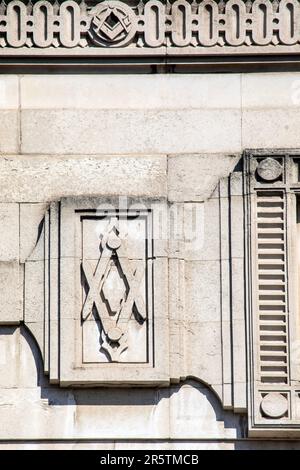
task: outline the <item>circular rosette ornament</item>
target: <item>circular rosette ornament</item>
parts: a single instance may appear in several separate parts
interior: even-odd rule
[[[89,32],[89,36],[95,44],[104,47],[119,47],[126,46],[133,38],[137,30],[137,20],[134,11],[128,6],[118,1],[111,1],[105,2],[91,9],[89,14],[92,16]]]

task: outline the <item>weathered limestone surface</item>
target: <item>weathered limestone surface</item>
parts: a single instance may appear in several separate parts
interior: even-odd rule
[[[236,127],[240,121],[240,111],[235,109],[203,110],[141,110],[77,110],[69,109],[31,110],[23,109],[21,125],[22,131],[21,152],[25,154],[39,153],[76,154],[80,153],[93,154],[147,153],[204,152],[238,152],[241,145],[239,134],[231,133],[231,129]]]
[[[1,139],[0,151],[5,153],[12,154],[18,153],[19,149],[19,118],[18,111],[14,110],[0,110],[1,121],[0,130],[0,141]]]
[[[231,109],[240,107],[240,78],[238,74],[228,75],[211,75],[208,81],[207,75],[130,75],[119,74],[115,75],[65,75],[61,76],[45,75],[24,76],[20,78],[20,97],[22,109],[77,109],[138,110],[158,109],[162,110],[191,109]],[[13,104],[13,97],[8,97],[11,101]]]
[[[209,198],[213,192],[220,178],[233,170],[239,159],[239,155],[234,154],[230,155],[218,154],[204,154],[200,155],[196,154],[190,155],[185,154],[181,155],[169,155],[168,162],[168,197],[171,202],[201,202]],[[213,166],[214,172],[211,171]]]
[[[248,148],[266,148],[272,154],[278,147],[299,148],[298,117],[300,110],[300,72],[263,74],[101,75],[0,75],[0,259],[0,422],[0,448],[14,448],[13,439],[31,440],[22,447],[59,448],[59,439],[69,439],[69,448],[147,448],[228,448],[273,447],[272,441],[262,443],[247,440],[247,340],[245,272],[247,268],[245,207],[248,194],[242,172],[241,153]],[[83,365],[83,375],[64,376],[60,384],[57,367],[58,356],[62,365],[77,360],[81,336],[88,345],[84,351],[86,358],[98,358],[101,323],[95,311],[87,318],[84,336],[77,332],[81,311],[96,280],[89,274],[88,265],[94,275],[99,255],[108,239],[114,247],[104,252],[104,260],[119,261],[101,295],[106,295],[112,314],[117,308],[127,288],[118,278],[130,277],[129,288],[136,284],[136,268],[146,256],[148,280],[153,265],[153,292],[145,294],[142,276],[134,294],[154,316],[154,328],[149,330],[149,345],[154,340],[151,354],[164,358],[163,368],[144,373],[145,351],[145,325],[140,317],[113,326],[112,337],[127,328],[131,347],[129,362],[142,356],[138,366],[123,367],[103,355],[97,366]],[[109,230],[96,219],[105,206],[120,203],[119,195],[129,202],[132,212],[137,203],[153,210],[155,231],[159,220],[163,235],[154,240],[153,256],[145,253],[144,238],[131,241],[133,233],[145,233],[145,222],[131,220],[126,240],[128,252],[119,252],[119,226],[115,224],[116,212],[109,213],[113,221]],[[296,335],[293,343],[293,387],[284,393],[298,393],[299,384]],[[58,321],[57,285],[63,286],[64,305],[61,326]],[[82,257],[88,260],[86,286],[78,286]],[[299,440],[277,443],[280,448],[299,448]],[[64,347],[56,340],[65,321]],[[295,399],[295,416],[300,419],[299,399]],[[108,392],[105,386],[111,380],[115,387]],[[75,387],[77,382],[90,387],[82,390]],[[53,440],[53,444],[40,444],[41,439]],[[96,286],[92,295],[99,301]],[[280,438],[291,437],[288,430]],[[118,442],[123,439],[131,440],[130,444]],[[127,380],[131,388],[121,387]]]
[[[141,195],[150,197],[167,195],[167,155],[145,155],[139,156],[131,155],[127,156],[123,155],[113,156],[108,155],[102,156],[97,155],[93,156],[81,155],[72,156],[66,155],[37,155],[1,155],[0,160],[0,200],[5,203],[12,202],[32,203],[49,202],[66,196],[95,195],[137,196]],[[113,174],[113,185],[111,181]]]
[[[62,390],[49,386],[48,381],[36,371],[41,366],[39,353],[34,342],[25,330],[12,327],[1,327],[0,354],[1,386],[1,421],[6,424],[1,429],[1,439],[63,439],[109,439],[180,439],[179,430],[186,427],[186,416],[189,420],[188,438],[235,438],[237,434],[237,425],[238,419],[223,411],[216,398],[210,395],[206,388],[199,384],[192,383],[167,389],[148,389],[112,390],[108,394],[106,389],[86,390]],[[116,431],[115,423],[116,415],[123,422]],[[4,373],[12,362],[17,366],[9,369],[9,374]],[[23,427],[17,426],[22,418]],[[114,414],[110,413],[113,406]],[[195,408],[199,410],[195,415]],[[216,412],[218,417],[216,422]]]
[[[297,129],[297,123],[299,122],[300,104],[300,84],[298,74],[274,73],[271,80],[269,74],[255,75],[243,75],[241,84],[242,98],[242,110],[243,114],[242,119],[243,124],[242,129],[242,140],[244,148],[264,148],[299,147],[299,139]]]

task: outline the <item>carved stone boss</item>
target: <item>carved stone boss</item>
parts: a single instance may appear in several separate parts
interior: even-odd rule
[[[45,371],[49,375],[50,381],[64,386],[86,384],[84,385],[137,384],[166,385],[170,381],[168,344],[167,259],[155,260],[152,227],[152,210],[115,210],[110,203],[103,210],[99,200],[80,200],[66,199],[58,203],[52,203],[46,215],[37,246],[25,265],[25,309],[24,322],[38,341],[43,358]],[[165,282],[159,282],[161,275]]]
[[[0,6],[0,41],[1,55],[39,55],[43,49],[43,55],[107,55],[128,55],[186,54],[191,55],[214,54],[251,54],[300,52],[299,41],[300,4],[298,0],[280,0],[272,2],[268,0],[231,0],[218,2],[214,0],[177,0],[173,2],[155,0],[134,2],[108,1],[99,2],[82,0],[80,4],[72,0],[62,1],[39,1],[35,3],[15,0],[7,4],[3,0]]]
[[[278,152],[269,155],[265,152],[248,152],[245,158],[245,171],[246,217],[248,257],[248,295],[246,296],[248,304],[248,395],[249,429],[251,435],[271,435],[272,431],[278,436],[280,432],[299,432],[300,420],[300,410],[299,297],[300,289],[298,268],[299,264],[299,196],[300,192],[299,177],[299,157],[296,153]]]

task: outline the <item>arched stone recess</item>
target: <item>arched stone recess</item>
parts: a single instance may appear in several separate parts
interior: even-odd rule
[[[88,440],[149,439],[196,439],[215,440],[243,438],[246,416],[235,415],[229,411],[224,411],[217,398],[207,387],[192,380],[165,388],[112,388],[108,394],[106,388],[60,388],[50,384],[43,371],[43,362],[35,340],[24,327],[6,326],[0,328],[0,369],[1,373],[0,392],[0,419],[7,424],[0,429],[0,441],[10,439],[38,440],[52,439],[63,440],[82,439]],[[122,426],[115,427],[115,421],[122,422]]]

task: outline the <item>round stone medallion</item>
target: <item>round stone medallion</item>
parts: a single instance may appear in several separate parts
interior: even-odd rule
[[[257,172],[258,174],[263,180],[268,181],[273,181],[280,177],[282,174],[283,169],[281,165],[278,161],[273,158],[269,157],[267,157],[260,162],[257,168]]]
[[[288,410],[288,402],[286,398],[282,394],[274,392],[275,393],[268,393],[263,399],[261,403],[261,409],[265,416],[276,419],[280,418],[284,416]]]
[[[122,335],[123,334],[121,329],[117,327],[113,327],[111,328],[110,328],[107,334],[108,338],[112,341],[116,342],[119,341]]]
[[[135,13],[129,6],[119,1],[106,1],[91,9],[89,14],[92,16],[89,35],[92,40],[96,45],[110,47],[119,47],[127,45],[133,38],[137,30],[137,22]]]

